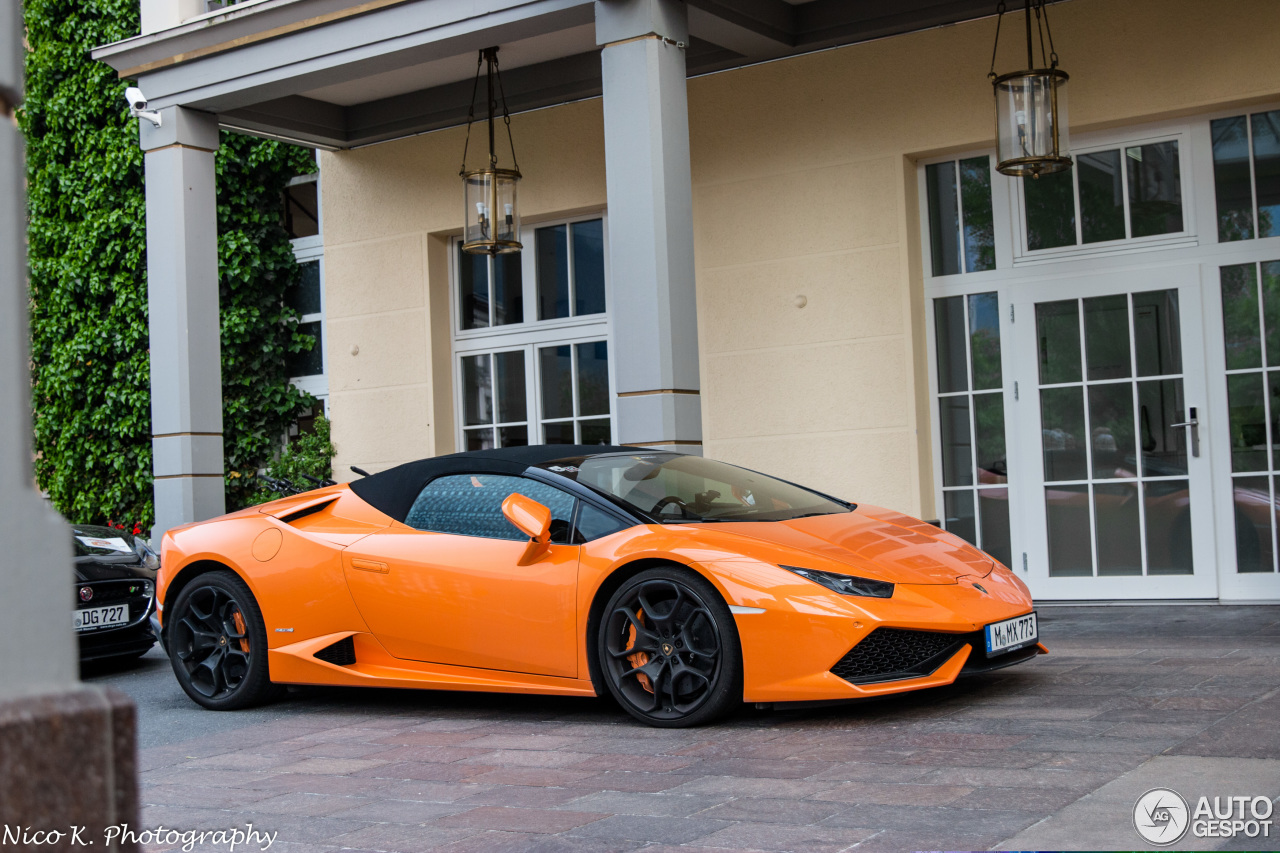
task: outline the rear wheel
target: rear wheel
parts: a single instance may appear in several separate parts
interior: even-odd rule
[[[268,672],[266,631],[260,609],[247,585],[231,571],[218,571],[199,576],[181,591],[166,619],[169,657],[179,684],[191,699],[206,708],[217,710],[231,710],[249,707],[267,701],[274,693]]]
[[[732,615],[714,587],[695,572],[679,566],[665,566],[644,571],[624,583],[611,598],[602,617],[598,643],[599,657],[609,691],[630,715],[648,724],[659,727],[684,727],[705,724],[725,715],[742,700],[741,648]]]

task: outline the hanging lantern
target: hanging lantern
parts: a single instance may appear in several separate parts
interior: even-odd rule
[[[521,251],[522,245],[519,241],[520,221],[517,200],[517,184],[522,177],[516,161],[510,126],[510,119],[498,71],[497,46],[480,51],[467,125],[467,139],[460,173],[464,183],[464,229],[462,250],[469,253],[493,255]],[[488,116],[487,121],[489,158],[485,168],[467,170],[467,151],[482,67],[486,67]],[[511,150],[512,168],[500,168],[495,145],[495,118],[499,97],[501,101],[501,116],[505,125]]]
[[[1068,132],[1065,85],[1070,77],[1057,67],[1059,58],[1054,50],[1044,0],[1025,0],[1027,69],[998,75],[995,69],[1001,21],[1006,8],[1003,0],[998,5],[996,41],[989,78],[993,85],[996,104],[997,146],[997,170],[1005,175],[1035,177],[1071,168],[1073,162],[1068,154]],[[1033,14],[1040,43],[1041,64],[1036,68],[1032,24]],[[1048,54],[1045,50],[1046,33],[1048,37]]]

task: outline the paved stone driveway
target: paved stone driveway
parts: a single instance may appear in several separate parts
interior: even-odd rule
[[[871,703],[818,710],[771,712],[748,709],[726,723],[696,730],[656,730],[640,726],[603,701],[397,691],[303,690],[263,714],[264,719],[233,731],[141,751],[143,824],[192,829],[253,825],[280,833],[272,850],[480,851],[699,850],[827,851],[1124,848],[1143,847],[1130,822],[1134,801],[1145,789],[1164,784],[1186,795],[1280,795],[1280,607],[1149,607],[1043,608],[1041,634],[1054,653],[1016,668],[939,689]],[[1219,841],[1230,849],[1280,850],[1280,840]]]

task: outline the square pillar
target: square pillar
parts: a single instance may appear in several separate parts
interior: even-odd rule
[[[160,128],[139,119],[141,145],[145,152],[147,247],[155,521],[152,538],[157,540],[171,527],[224,514],[225,510],[215,172],[214,157],[220,141],[216,116],[180,107],[163,109]]]
[[[687,10],[682,0],[596,0],[596,42],[602,46],[603,100],[608,207],[611,316],[613,320],[613,358],[618,398],[617,423],[619,443],[700,453],[702,441],[685,52],[688,37]]]

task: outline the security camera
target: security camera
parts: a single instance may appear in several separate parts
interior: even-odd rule
[[[131,116],[151,122],[157,129],[162,123],[162,115],[157,111],[147,109],[149,102],[138,87],[128,87],[125,96]]]

